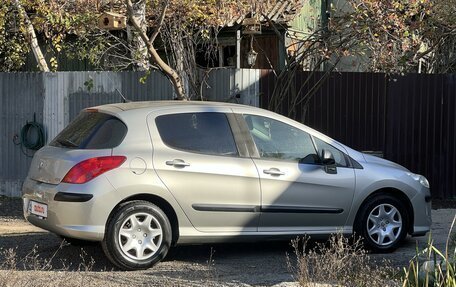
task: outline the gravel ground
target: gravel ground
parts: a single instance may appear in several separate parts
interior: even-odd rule
[[[32,226],[22,219],[21,200],[0,199],[0,249],[6,250],[12,248],[16,250],[17,258],[24,258],[36,247],[35,261],[42,262],[51,258],[51,263],[40,271],[32,271],[22,263],[16,264],[16,270],[3,266],[0,271],[0,286],[118,286],[130,285],[147,286],[205,286],[295,286],[294,280],[287,267],[286,254],[294,252],[288,242],[274,242],[188,246],[174,248],[164,261],[149,270],[130,272],[116,271],[107,260],[98,244],[77,247],[67,244],[62,247],[60,238],[48,232]],[[390,254],[375,254],[369,255],[375,260],[387,259],[395,266],[400,268],[408,265],[408,261],[415,255],[416,246],[425,247],[428,237],[408,237],[401,248]],[[432,237],[436,246],[444,249],[450,225],[456,213],[456,209],[439,209],[433,211]],[[5,261],[5,254],[0,254],[0,267]],[[90,267],[90,271],[84,271],[86,267]]]

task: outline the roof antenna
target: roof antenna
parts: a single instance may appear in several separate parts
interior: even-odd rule
[[[106,74],[109,79],[115,88],[115,91],[117,91],[121,97],[122,99],[122,103],[126,103],[131,102],[133,101],[127,99],[117,88],[115,85],[114,81],[112,79],[109,75],[109,72],[106,73]]]

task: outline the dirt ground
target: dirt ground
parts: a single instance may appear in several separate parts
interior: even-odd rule
[[[151,269],[143,271],[125,272],[115,270],[105,257],[99,245],[73,246],[68,244],[61,247],[61,239],[55,235],[35,227],[23,220],[20,200],[0,200],[0,249],[6,250],[11,248],[15,249],[18,259],[26,257],[36,247],[35,259],[43,263],[51,258],[51,263],[34,271],[26,264],[20,262],[16,264],[16,271],[4,266],[5,256],[0,254],[0,273],[0,286],[122,286],[126,285],[135,286],[289,286],[295,286],[294,280],[287,267],[286,255],[293,252],[289,242],[272,242],[233,244],[224,244],[176,247],[165,260]],[[387,259],[396,267],[404,267],[415,254],[416,246],[422,247],[426,245],[427,237],[408,237],[401,248],[390,254],[375,254],[369,255],[375,260]],[[436,246],[444,249],[450,225],[456,213],[456,209],[438,209],[433,211],[432,237]],[[81,269],[85,272],[74,272]],[[89,266],[90,271],[84,271]]]

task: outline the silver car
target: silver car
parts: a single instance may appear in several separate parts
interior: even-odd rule
[[[304,125],[269,111],[246,106],[223,103],[164,101],[160,102],[138,102],[105,105],[83,110],[53,141],[35,154],[23,190],[24,216],[30,223],[66,238],[100,242],[107,257],[119,268],[128,270],[148,268],[163,259],[171,246],[178,244],[225,242],[237,240],[260,240],[266,238],[289,238],[297,235],[326,236],[337,232],[362,235],[366,246],[377,252],[393,251],[407,235],[422,236],[430,230],[431,220],[430,189],[426,178],[392,162],[358,152]]]

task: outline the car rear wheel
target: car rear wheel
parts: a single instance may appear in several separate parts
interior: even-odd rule
[[[151,267],[165,257],[171,244],[171,240],[172,236],[170,223],[164,212],[158,206],[146,201],[131,201],[120,206],[110,219],[107,226],[104,240],[102,242],[103,250],[112,263],[121,269],[128,270],[146,269]]]
[[[385,195],[378,195],[371,198],[362,206],[360,212],[356,225],[355,230],[357,234],[362,236],[364,240],[365,246],[375,252],[390,252],[396,249],[407,234],[408,221],[406,209],[402,202],[392,196],[383,194]]]

